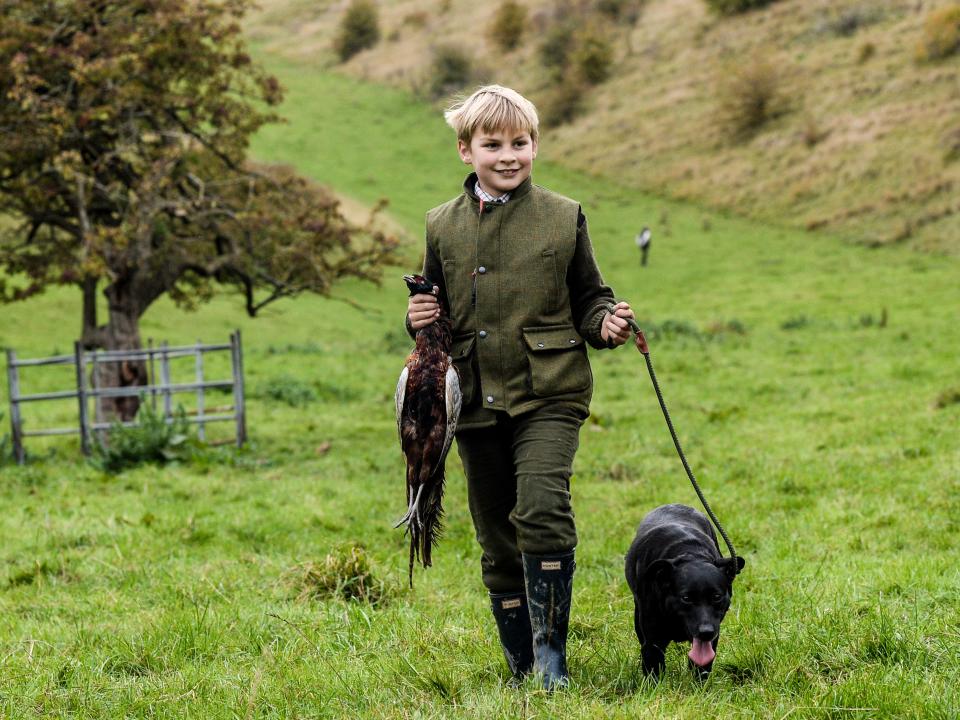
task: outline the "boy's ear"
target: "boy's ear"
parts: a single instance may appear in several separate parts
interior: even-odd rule
[[[537,155],[538,146],[538,142],[536,140],[532,140],[531,142],[532,146],[532,157],[535,159]]]
[[[462,139],[458,139],[457,148],[458,146],[458,152],[464,164],[472,164],[472,154],[469,143],[465,143]]]

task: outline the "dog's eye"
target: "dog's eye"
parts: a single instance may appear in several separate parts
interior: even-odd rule
[[[718,603],[722,602],[723,599],[723,595],[719,593],[715,593],[712,599],[714,603]]]
[[[681,602],[688,604],[691,602],[691,597],[688,595],[682,595],[680,598]]]

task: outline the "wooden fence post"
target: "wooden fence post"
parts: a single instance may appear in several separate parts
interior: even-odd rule
[[[9,387],[12,434],[13,453],[17,463],[22,465],[25,461],[25,453],[23,445],[19,401],[19,377],[15,351],[8,348],[6,352],[7,358],[8,388]]]
[[[204,388],[202,384],[204,380],[203,351],[201,342],[198,338],[196,350],[195,362],[197,390],[198,439],[205,442],[205,425],[203,420],[205,412],[205,407]]]
[[[95,349],[92,353],[91,384],[91,389],[95,391],[99,390],[99,365],[98,354]],[[103,398],[96,394],[94,395],[94,424],[100,424],[103,420]],[[91,436],[97,438],[102,445],[104,439],[104,430],[92,431]]]
[[[170,391],[170,372],[168,352],[168,343],[164,340],[161,345],[161,381],[164,406],[164,417],[165,421],[172,417],[172,394]]]
[[[151,408],[155,413],[156,409],[156,383],[155,360],[154,362],[155,354],[152,338],[148,338],[148,383],[151,388],[150,392],[151,396]]]
[[[75,341],[74,350],[77,384],[77,391],[79,407],[79,414],[81,445],[82,452],[86,455],[91,455],[88,411],[85,372],[85,358],[83,348],[80,341]]]
[[[241,333],[237,329],[230,337],[231,343],[234,401],[234,409],[236,417],[236,441],[237,447],[242,447],[246,439],[245,402]]]

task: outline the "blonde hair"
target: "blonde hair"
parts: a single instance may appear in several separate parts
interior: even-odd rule
[[[535,106],[516,91],[499,85],[488,85],[480,88],[467,98],[456,103],[447,109],[444,114],[445,120],[455,131],[459,140],[469,144],[478,128],[489,133],[507,129],[516,129],[529,132],[532,140],[537,141],[539,120]]]

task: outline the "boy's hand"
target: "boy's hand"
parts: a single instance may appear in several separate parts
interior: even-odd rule
[[[625,318],[635,319],[635,315],[627,302],[618,302],[614,307],[615,313],[606,312],[601,327],[601,337],[611,348],[625,344],[630,339],[631,329]]]
[[[436,295],[439,291],[439,287],[435,285],[433,289],[433,294],[418,294],[410,297],[408,301],[408,315],[411,326],[415,331],[434,322],[439,314],[440,308]]]

